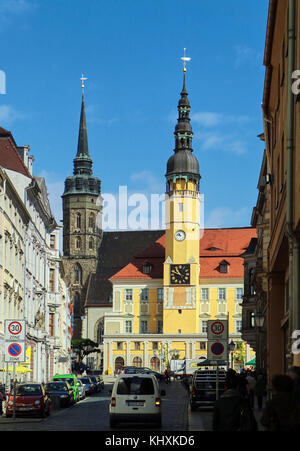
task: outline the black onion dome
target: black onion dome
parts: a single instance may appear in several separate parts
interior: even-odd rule
[[[191,174],[199,176],[200,172],[199,163],[197,159],[194,155],[190,150],[183,150],[177,152],[168,159],[167,166],[167,175],[176,174]]]

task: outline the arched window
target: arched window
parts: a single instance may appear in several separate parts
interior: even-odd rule
[[[79,263],[77,263],[76,262],[74,271],[75,275],[75,283],[81,284],[82,282],[82,269]]]
[[[73,304],[74,310],[74,317],[79,317],[81,312],[80,305],[80,298],[79,293],[76,292],[74,296]]]
[[[97,341],[98,345],[103,343],[104,329],[104,318],[101,318],[98,325],[97,332]]]
[[[160,361],[158,357],[152,357],[150,361],[150,365],[151,369],[155,371],[159,371],[160,369]]]
[[[76,227],[80,229],[81,227],[81,215],[82,214],[78,213],[76,215]]]
[[[92,212],[89,217],[88,226],[89,228],[94,230],[95,226],[95,216]]]
[[[135,366],[139,368],[142,367],[142,359],[139,357],[135,357],[133,360],[133,366]]]

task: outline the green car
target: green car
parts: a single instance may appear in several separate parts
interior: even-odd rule
[[[73,374],[57,374],[53,376],[52,380],[55,381],[63,381],[61,380],[68,382],[72,389],[73,389],[74,395],[74,401],[77,402],[79,401],[79,387],[78,389],[79,384],[77,380],[77,377]]]

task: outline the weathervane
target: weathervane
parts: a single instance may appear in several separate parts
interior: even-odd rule
[[[181,59],[183,62],[183,72],[186,72],[186,62],[192,61],[191,60],[191,58],[190,57],[186,57],[186,48],[184,48],[184,55],[185,56],[181,57]]]
[[[84,86],[84,81],[88,79],[89,78],[85,78],[82,73],[82,76],[80,80],[82,81],[82,89],[84,93],[85,84]]]

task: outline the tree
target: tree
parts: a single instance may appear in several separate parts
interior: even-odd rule
[[[73,352],[77,355],[78,363],[82,363],[83,359],[88,355],[92,353],[101,353],[101,351],[98,347],[98,344],[89,339],[74,339],[71,344]]]

